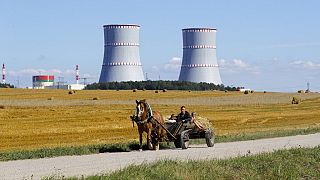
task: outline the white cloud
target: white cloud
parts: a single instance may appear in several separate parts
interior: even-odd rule
[[[182,60],[182,59],[178,57],[174,57],[169,61],[170,62],[164,65],[164,70],[167,72],[179,72],[181,66]]]
[[[302,67],[308,69],[320,69],[320,63],[315,63],[311,61],[307,61],[297,60],[298,61],[294,61],[290,63],[292,65],[298,67]]]
[[[236,59],[230,60],[220,59],[222,60],[219,60],[220,69],[223,71],[226,71],[230,73],[233,73],[246,71],[251,73],[256,74],[260,73],[259,70],[259,68],[255,66],[253,66],[240,59]]]

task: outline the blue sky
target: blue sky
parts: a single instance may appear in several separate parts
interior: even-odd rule
[[[69,83],[74,83],[74,72],[75,64],[79,65],[81,77],[87,77],[90,82],[98,81],[101,69],[103,54],[103,24],[123,24],[127,23],[140,25],[140,54],[144,72],[148,73],[148,79],[165,79],[174,80],[178,79],[180,62],[182,57],[182,28],[191,27],[210,27],[217,28],[217,57],[220,68],[221,78],[225,85],[242,86],[258,90],[277,91],[295,91],[299,89],[306,89],[307,82],[310,82],[311,90],[320,90],[320,10],[320,1],[312,0],[307,1],[289,0],[278,1],[274,0],[256,1],[252,0],[232,1],[171,1],[167,0],[161,1],[128,1],[120,0],[116,1],[60,0],[51,1],[21,0],[0,0],[0,60],[7,65],[7,82],[17,85],[19,79],[20,87],[31,86],[31,76],[39,74],[52,74],[63,77]]]

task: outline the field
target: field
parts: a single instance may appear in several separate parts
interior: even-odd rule
[[[200,116],[208,118],[215,128],[216,135],[233,135],[252,132],[303,129],[320,127],[320,93],[303,94],[289,93],[255,93],[246,95],[238,92],[228,92],[206,91],[202,92],[190,91],[172,91],[155,93],[154,91],[108,91],[94,90],[78,91],[72,95],[65,90],[37,90],[15,89],[0,89],[0,152],[45,148],[99,144],[106,144],[127,142],[138,139],[137,129],[132,127],[132,123],[129,117],[134,113],[136,99],[146,99],[151,104],[153,109],[161,111],[165,117],[173,113],[177,114],[181,105],[185,105],[190,113],[194,111]],[[303,102],[295,106],[290,103],[293,96],[301,98]]]

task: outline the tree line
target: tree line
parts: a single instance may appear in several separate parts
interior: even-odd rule
[[[117,82],[112,82],[96,83],[90,84],[86,86],[86,89],[91,90],[95,90],[99,89],[104,90],[130,90],[134,89],[143,90],[143,89],[148,90],[161,90],[165,89],[170,90],[189,90],[202,91],[209,90],[232,91],[236,91],[236,87],[231,87],[222,85],[216,85],[212,83],[206,83],[204,82],[198,83],[182,81],[152,81],[148,80],[150,81],[139,81]]]
[[[6,83],[0,83],[0,88],[14,88],[14,85],[13,85]]]

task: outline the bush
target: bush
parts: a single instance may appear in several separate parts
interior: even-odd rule
[[[302,100],[296,97],[293,97],[292,102],[292,104],[299,104],[301,101]]]

